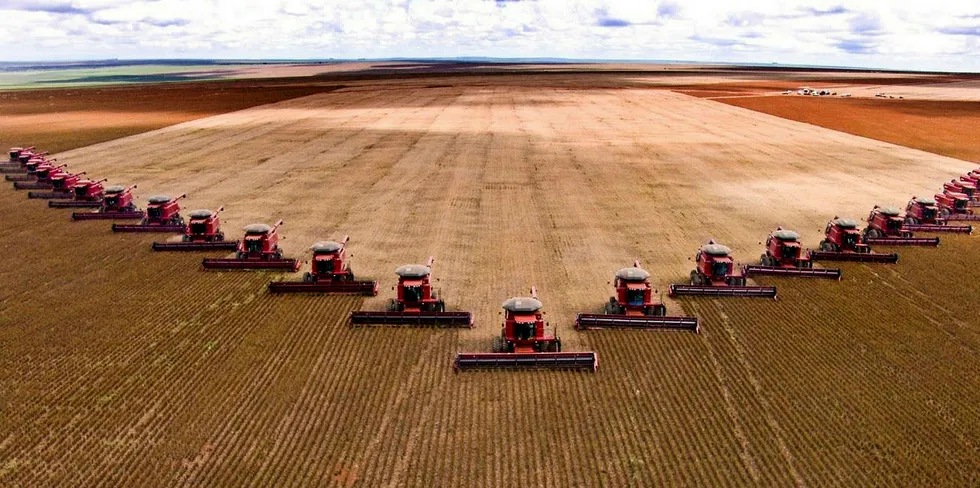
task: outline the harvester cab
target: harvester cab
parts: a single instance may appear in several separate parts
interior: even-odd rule
[[[537,297],[535,288],[532,287],[530,297],[514,297],[503,302],[504,320],[500,335],[493,338],[491,353],[457,353],[454,362],[455,371],[475,369],[505,368],[591,369],[595,371],[599,363],[595,352],[562,352],[561,339],[547,332],[547,326],[542,314],[543,304]]]
[[[349,240],[349,235],[338,241],[323,241],[317,242],[310,248],[313,254],[311,264],[311,271],[304,273],[303,281],[277,281],[269,283],[269,291],[276,293],[303,292],[312,293],[332,293],[355,294],[373,296],[377,294],[378,286],[375,281],[354,281],[354,275],[348,260],[346,245]]]
[[[761,297],[776,298],[776,287],[746,286],[746,278],[736,267],[729,248],[710,240],[698,250],[695,257],[696,267],[690,274],[690,285],[670,285],[670,296],[728,296]]]
[[[104,188],[104,194],[102,202],[102,212],[113,212],[132,211],[136,210],[136,206],[133,200],[133,196],[132,191],[138,186],[134,185],[127,188],[121,185],[112,185]]]
[[[200,209],[190,212],[190,221],[186,227],[182,242],[207,242],[224,241],[224,234],[220,229],[220,213],[224,210],[223,206],[214,211],[204,209]]]
[[[245,234],[242,240],[237,243],[235,258],[206,258],[202,260],[202,268],[209,269],[243,270],[260,269],[279,269],[297,272],[300,264],[296,259],[282,257],[282,252],[278,245],[279,240],[278,229],[284,222],[280,220],[272,226],[260,223],[247,225],[243,229]],[[196,250],[207,247],[197,246],[185,246],[185,248]]]
[[[183,227],[185,224],[184,218],[179,215],[180,207],[178,201],[185,198],[187,194],[183,194],[175,198],[171,198],[165,195],[152,196],[148,198],[148,204],[146,210],[146,216],[143,222],[144,225],[174,225]]]
[[[653,300],[653,291],[649,279],[651,274],[641,268],[638,259],[631,267],[623,268],[616,272],[614,284],[617,293],[606,302],[603,314],[594,314],[580,313],[576,315],[575,329],[633,328],[644,329],[680,329],[699,332],[698,319],[694,317],[667,317],[665,304]]]
[[[247,225],[243,229],[245,235],[243,239],[239,244],[236,256],[239,259],[282,259],[282,253],[278,245],[279,239],[278,228],[284,223],[280,219],[276,224],[270,227],[266,224],[259,223]]]
[[[53,189],[59,191],[71,191],[75,184],[80,180],[82,176],[86,175],[86,172],[82,172],[73,174],[65,173],[59,175],[51,176],[50,179]]]
[[[743,267],[743,274],[749,276],[753,274],[841,279],[841,270],[835,269],[813,268],[813,263],[807,254],[802,253],[802,244],[798,233],[779,227],[769,235],[766,241],[766,252],[760,256],[761,265],[747,265]]]
[[[398,278],[396,298],[389,301],[385,311],[355,311],[350,314],[349,322],[350,326],[361,325],[391,325],[456,327],[471,328],[473,324],[472,314],[468,312],[447,312],[443,301],[437,297],[431,286],[431,268],[434,261],[434,257],[430,257],[425,265],[404,265],[396,268],[395,272]]]
[[[388,310],[395,312],[442,312],[445,308],[444,302],[434,292],[430,281],[431,267],[434,262],[434,258],[430,256],[425,265],[404,265],[396,268],[395,273],[398,277],[398,282],[396,286],[397,298],[392,300],[389,304]]]
[[[935,199],[926,197],[918,197],[914,196],[908,203],[906,207],[906,213],[904,221],[906,225],[925,224],[937,224],[938,212],[937,204]]]
[[[17,147],[12,147],[9,151],[9,161],[12,163],[19,163],[19,157],[21,153],[25,150],[25,148]]]
[[[939,238],[914,238],[912,232],[906,225],[904,219],[897,208],[875,206],[867,219],[868,226],[862,232],[863,243],[870,244],[906,246],[938,246],[940,242]]]
[[[884,254],[872,252],[871,247],[862,241],[861,233],[858,229],[858,222],[851,219],[836,217],[827,224],[825,231],[825,238],[820,243],[818,250],[808,252],[811,260],[826,260],[894,263],[898,261],[898,254]]]

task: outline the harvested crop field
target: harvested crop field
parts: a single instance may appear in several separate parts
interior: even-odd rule
[[[975,164],[663,90],[521,86],[510,80],[457,86],[362,85],[192,121],[59,154],[60,160],[116,183],[139,183],[139,195],[189,193],[185,208],[226,206],[223,228],[234,238],[243,224],[284,218],[285,254],[307,259],[312,241],[349,234],[357,277],[381,282],[378,298],[269,296],[265,283],[295,274],[203,272],[199,255],[159,255],[148,250],[156,235],[112,235],[106,222],[69,223],[67,211],[51,210],[11,189],[0,189],[0,239],[15,255],[0,276],[0,484],[7,486],[201,485],[212,486],[758,486],[976,485],[979,480],[980,319],[976,313],[978,237],[945,235],[939,249],[902,248],[898,265],[843,264],[843,281],[757,279],[779,287],[780,300],[670,299],[669,312],[696,314],[703,332],[574,331],[574,313],[601,310],[613,272],[639,258],[660,287],[685,280],[696,246],[711,236],[733,247],[739,261],[755,262],[766,234],[778,224],[794,228],[814,247],[827,219],[838,213],[862,219],[873,204],[899,205]],[[536,284],[550,322],[570,350],[596,350],[600,371],[452,372],[454,351],[486,351],[500,324],[499,303]],[[347,328],[349,311],[380,308],[392,293],[395,266],[437,256],[433,273],[450,309],[474,311],[476,327],[470,330]]]

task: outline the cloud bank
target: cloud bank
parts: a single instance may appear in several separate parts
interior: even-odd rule
[[[552,57],[598,59],[641,59],[802,64],[952,71],[980,71],[980,5],[942,0],[922,2],[854,0],[845,2],[750,0],[739,2],[615,1],[523,0],[383,0],[362,2],[295,0],[0,0],[0,59],[8,61],[46,60],[179,58],[290,59],[488,56],[493,57]]]

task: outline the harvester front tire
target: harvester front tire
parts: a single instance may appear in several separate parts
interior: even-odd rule
[[[919,222],[917,218],[909,216],[908,216],[904,219],[905,224],[913,225],[917,225]]]
[[[500,336],[494,336],[491,341],[491,351],[494,353],[501,353],[506,352],[506,342],[504,338]]]
[[[700,286],[700,277],[696,271],[692,271],[690,274],[690,285],[695,286]]]

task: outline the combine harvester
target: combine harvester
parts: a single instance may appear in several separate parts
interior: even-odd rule
[[[50,161],[43,157],[32,157],[30,159],[23,163],[23,167],[19,170],[15,171],[10,171],[10,173],[15,173],[5,175],[5,180],[12,182],[32,182],[36,180],[36,171],[37,167],[43,164],[48,164],[54,161],[53,159]]]
[[[446,312],[443,300],[439,299],[431,286],[431,267],[434,261],[434,257],[430,257],[425,265],[403,265],[394,270],[398,278],[396,298],[389,301],[386,311],[355,311],[350,314],[349,325],[381,325],[432,326],[469,328],[473,326],[472,314],[468,312]]]
[[[583,369],[596,371],[598,366],[598,358],[596,353],[591,351],[575,352],[563,352],[559,338],[546,332],[546,324],[541,311],[543,304],[537,299],[536,290],[532,287],[530,297],[514,297],[503,302],[502,307],[506,313],[500,336],[493,337],[492,352],[475,352],[457,353],[454,360],[454,371],[483,369]]]
[[[28,198],[33,199],[69,199],[73,198],[73,188],[81,179],[86,173],[81,172],[76,174],[64,173],[56,174],[50,177],[51,191],[47,192],[33,191],[28,192]]]
[[[180,207],[178,201],[185,198],[187,194],[183,194],[175,198],[163,195],[149,197],[145,215],[139,224],[112,224],[112,231],[129,233],[138,232],[154,232],[181,233],[185,231],[185,220],[179,215]]]
[[[45,162],[37,165],[34,171],[34,181],[18,181],[14,182],[14,189],[19,190],[44,190],[52,188],[52,183],[50,179],[67,173],[62,169],[68,166],[65,164],[55,166],[49,162]]]
[[[205,209],[195,210],[190,213],[190,220],[183,232],[180,242],[154,242],[151,247],[155,251],[185,251],[238,250],[239,241],[224,241],[225,235],[220,229],[220,222],[219,215],[223,210],[222,206],[215,212]]]
[[[813,263],[809,256],[802,252],[802,247],[799,236],[796,232],[779,228],[769,235],[766,242],[766,253],[762,255],[760,259],[761,265],[744,265],[743,270],[744,276],[759,275],[769,275],[799,277],[828,278],[840,280],[842,274],[840,269],[833,269],[813,268]]]
[[[245,236],[238,244],[235,258],[205,258],[202,262],[203,269],[239,270],[272,269],[279,269],[293,272],[298,271],[300,263],[295,259],[282,257],[282,252],[278,245],[279,238],[278,229],[284,222],[280,220],[272,227],[265,224],[251,224],[244,227]]]
[[[640,267],[639,261],[635,261],[633,267],[623,268],[616,272],[614,284],[617,296],[610,297],[605,306],[604,314],[594,314],[580,313],[576,315],[575,328],[580,330],[585,329],[678,329],[699,332],[700,328],[697,317],[666,317],[666,307],[660,302],[653,301],[653,291],[649,280],[650,274]]]
[[[22,174],[26,172],[26,163],[33,154],[34,147],[25,148],[15,147],[10,149],[8,162],[0,163],[0,173],[11,174]],[[23,161],[20,158],[22,154],[26,157]]]
[[[941,218],[945,221],[980,221],[980,215],[974,215],[970,206],[970,199],[966,194],[953,192],[947,190],[940,194],[936,194],[935,197]]]
[[[696,254],[696,269],[690,272],[690,285],[670,285],[669,296],[673,297],[680,296],[750,297],[776,298],[777,292],[776,287],[746,286],[746,277],[739,272],[734,263],[729,248],[709,240],[707,244],[703,245]]]
[[[943,185],[943,192],[966,194],[967,199],[971,202],[980,196],[977,191],[977,186],[972,182],[964,180],[959,180],[953,179]]]
[[[268,283],[269,291],[276,293],[312,293],[377,295],[378,287],[377,282],[371,281],[356,281],[348,260],[346,245],[349,240],[349,236],[345,236],[340,242],[332,241],[323,241],[315,243],[311,248],[312,252],[311,271],[304,273],[303,281],[275,281]]]
[[[133,201],[132,190],[136,188],[136,184],[128,188],[118,185],[105,187],[102,200],[97,211],[93,212],[74,212],[71,218],[76,221],[85,220],[132,220],[144,218],[144,211],[138,210]]]
[[[863,243],[871,245],[902,246],[938,246],[940,242],[939,238],[919,238],[913,237],[913,233],[905,226],[905,222],[898,209],[875,206],[867,218],[867,226],[862,233]]]
[[[957,233],[964,233],[968,234],[972,232],[972,226],[966,225],[947,225],[945,221],[938,218],[939,210],[935,200],[931,198],[927,198],[913,197],[907,205],[905,213],[904,224],[903,229],[914,232]]]
[[[861,234],[858,230],[858,223],[851,219],[836,217],[827,224],[825,231],[825,239],[820,242],[820,250],[809,250],[809,258],[814,261],[822,260],[835,261],[845,261],[891,263],[898,263],[898,254],[889,254],[875,253],[868,244],[861,242]]]
[[[51,208],[97,208],[101,207],[104,194],[104,188],[103,184],[108,179],[103,179],[95,181],[84,179],[75,183],[71,190],[72,196],[72,200],[64,201],[49,201],[47,205]]]

